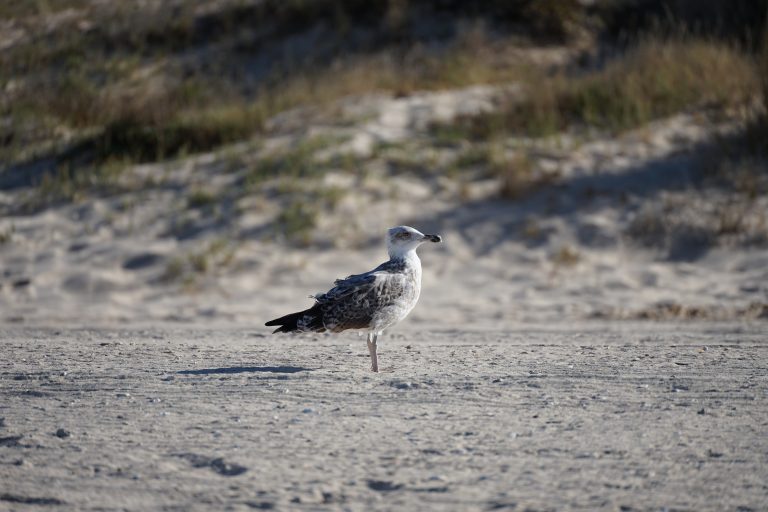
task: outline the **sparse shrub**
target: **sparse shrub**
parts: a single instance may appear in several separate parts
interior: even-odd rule
[[[183,152],[197,152],[209,150],[230,142],[240,140],[261,129],[263,121],[257,110],[232,108],[206,110],[186,115],[179,114],[168,120],[147,120],[131,117],[118,119],[109,123],[101,133],[93,139],[91,143],[99,160],[109,156],[124,156],[140,162],[160,160],[171,157]]]
[[[123,174],[127,166],[125,161],[118,159],[111,159],[97,165],[89,166],[85,165],[80,167],[66,162],[55,167],[43,175],[37,186],[28,193],[21,202],[21,209],[25,211],[34,211],[56,203],[80,201],[93,194],[110,195],[132,189],[139,184],[130,184],[122,180]]]
[[[746,228],[746,208],[740,204],[732,203],[726,204],[719,204],[717,208],[716,217],[716,225],[715,230],[718,235],[731,235],[743,233]]]
[[[528,217],[525,221],[522,227],[521,231],[521,235],[526,239],[530,241],[538,239],[542,236],[543,231],[540,225],[535,218]]]
[[[642,245],[649,247],[660,247],[665,244],[669,229],[668,222],[664,214],[659,212],[654,208],[646,208],[637,213],[628,224],[627,233],[632,239],[636,240]]]
[[[474,145],[467,150],[460,153],[453,164],[460,169],[488,166],[492,163],[492,157],[491,152],[488,147]]]
[[[552,263],[557,267],[572,267],[579,263],[581,256],[577,250],[567,245],[563,245],[552,254],[551,259]]]
[[[289,241],[303,245],[307,245],[311,242],[311,237],[317,225],[318,217],[318,211],[311,205],[301,199],[295,198],[280,212],[275,221],[275,226],[277,233],[283,236]]]
[[[180,283],[186,288],[191,289],[197,285],[201,276],[229,266],[235,257],[235,248],[228,242],[222,239],[218,239],[206,244],[202,249],[189,252],[185,255],[179,255],[169,259],[159,281],[166,284]]]
[[[514,199],[519,198],[530,191],[532,186],[533,169],[531,161],[526,152],[518,152],[512,159],[504,161],[497,161],[493,165],[500,181],[500,193],[502,197]]]
[[[545,172],[536,168],[535,164],[526,151],[519,149],[511,159],[500,157],[492,158],[491,169],[500,181],[499,192],[502,197],[512,199],[519,199],[541,188],[551,184],[558,178],[557,174]]]
[[[175,282],[182,278],[185,272],[185,266],[184,259],[177,256],[170,259],[167,263],[164,271],[160,278],[160,281],[167,283]]]
[[[334,210],[346,195],[347,191],[343,188],[334,186],[328,187],[318,187],[316,191],[318,198],[325,208],[332,210]]]
[[[535,32],[557,40],[565,40],[574,33],[579,24],[583,22],[585,15],[584,8],[578,0],[535,0],[528,3],[523,12],[530,21],[531,26]]]
[[[12,241],[13,236],[15,229],[14,225],[7,228],[0,231],[0,246],[8,244]]]
[[[201,274],[205,274],[209,269],[209,257],[206,251],[205,252],[197,253],[190,254],[188,258],[192,271]]]
[[[187,206],[190,208],[205,208],[210,206],[217,201],[216,195],[211,191],[204,189],[196,189],[191,192],[187,198]]]
[[[287,179],[299,179],[318,176],[324,170],[323,166],[315,162],[315,153],[327,146],[331,141],[324,137],[316,137],[303,140],[292,148],[282,151],[259,160],[245,176],[245,186],[251,188],[258,185],[267,180],[279,177]]]

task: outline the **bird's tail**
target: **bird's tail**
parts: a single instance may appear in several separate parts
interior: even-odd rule
[[[326,330],[322,320],[322,312],[317,304],[312,307],[303,311],[292,313],[265,323],[266,326],[280,326],[272,333],[285,332],[294,332],[299,331],[303,332],[307,331],[318,332],[322,332]],[[299,322],[301,322],[301,326],[298,326]]]

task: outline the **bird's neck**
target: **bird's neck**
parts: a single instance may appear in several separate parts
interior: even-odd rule
[[[404,262],[405,267],[420,277],[421,273],[421,263],[415,249],[416,248],[405,251],[395,252],[390,252],[390,260],[398,262]]]
[[[420,260],[416,252],[416,248],[412,248],[405,250],[394,248],[395,249],[390,249],[389,254],[391,260],[396,261],[403,261],[408,264],[415,264],[420,266]]]

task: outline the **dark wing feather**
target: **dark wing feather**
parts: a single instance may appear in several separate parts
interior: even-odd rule
[[[371,326],[374,315],[383,308],[391,304],[402,295],[404,288],[404,279],[403,275],[380,271],[374,271],[370,273],[351,276],[343,280],[337,281],[337,285],[327,293],[316,298],[323,309],[323,320],[326,327],[334,333],[348,329],[365,329]]]
[[[334,282],[335,286],[326,293],[313,297],[320,303],[327,303],[337,301],[344,297],[368,288],[376,281],[376,275],[372,273],[368,273],[348,276],[346,279],[338,279]]]

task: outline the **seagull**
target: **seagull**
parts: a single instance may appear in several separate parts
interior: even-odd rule
[[[421,288],[421,262],[415,250],[422,244],[426,242],[439,243],[443,240],[439,235],[426,235],[409,226],[398,226],[387,230],[387,248],[390,259],[369,272],[349,276],[334,282],[334,287],[325,293],[313,296],[315,303],[311,308],[269,321],[265,326],[279,326],[273,333],[286,332],[339,332],[350,329],[367,331],[367,343],[371,359],[371,370],[378,373],[377,342],[378,336],[386,329],[398,323],[406,317],[418,302]]]

